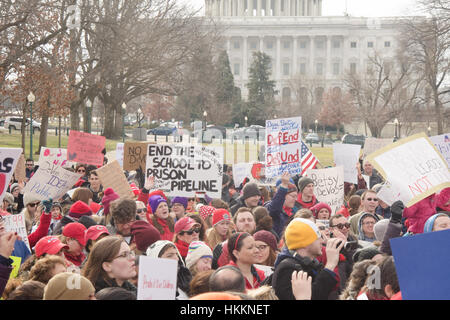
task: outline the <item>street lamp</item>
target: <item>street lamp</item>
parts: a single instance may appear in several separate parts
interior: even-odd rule
[[[87,132],[90,133],[91,133],[91,129],[92,111],[92,102],[88,99],[86,103],[87,115],[88,119],[87,124]]]
[[[431,136],[431,126],[428,126],[428,135]]]
[[[207,111],[205,110],[203,114],[204,120],[204,130],[206,130],[206,126],[207,124],[206,120],[207,116]]]
[[[139,108],[137,112],[138,114],[137,113],[138,128],[141,128],[141,122],[144,118],[144,116],[141,108]],[[141,117],[142,114],[142,119]]]
[[[317,134],[318,121],[316,118],[315,123],[315,131]]]
[[[248,123],[247,125],[248,118],[246,115],[244,119],[245,119],[245,127],[247,127]]]
[[[398,138],[398,126],[399,122],[397,118],[396,117],[394,121],[395,129],[395,138],[394,136],[395,142]]]
[[[122,105],[123,113],[123,142],[125,142],[125,117],[126,107],[127,107],[124,101]]]
[[[32,120],[33,122],[32,113],[32,104],[34,103],[35,99],[35,97],[33,93],[31,91],[27,97],[27,98],[30,104],[30,159],[33,159],[33,127]]]

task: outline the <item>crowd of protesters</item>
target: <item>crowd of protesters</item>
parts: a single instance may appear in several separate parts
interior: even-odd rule
[[[154,189],[154,178],[143,179],[142,172],[133,173],[125,172],[136,199],[122,198],[112,189],[103,187],[95,166],[78,164],[70,170],[84,175],[62,199],[49,199],[41,200],[23,192],[24,186],[38,168],[30,158],[26,163],[26,180],[22,181],[11,180],[0,210],[0,293],[5,300],[135,300],[137,296],[139,255],[176,260],[178,264],[176,299],[311,300],[401,300],[401,292],[390,245],[391,238],[450,229],[450,188],[444,189],[407,208],[399,200],[390,206],[376,196],[384,180],[366,159],[357,165],[359,171],[357,184],[345,183],[345,200],[340,209],[334,212],[329,205],[318,201],[314,191],[314,182],[310,178],[284,173],[273,187],[246,180],[242,182],[233,180],[231,166],[224,165],[222,199],[211,199],[206,195],[190,198],[178,196],[169,198],[163,191]],[[5,231],[5,216],[24,213],[31,252],[18,234]],[[379,288],[367,285],[368,273],[371,266],[379,266],[381,280]],[[11,276],[13,261],[10,257],[20,257],[21,263],[16,276]],[[77,277],[78,287],[67,286],[68,277]],[[369,175],[369,186],[363,178],[362,174]]]

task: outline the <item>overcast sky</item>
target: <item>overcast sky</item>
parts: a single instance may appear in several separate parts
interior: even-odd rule
[[[342,16],[345,11],[347,1],[347,10],[350,15],[355,16],[381,17],[390,16],[413,15],[416,7],[416,0],[323,0],[323,15]],[[198,9],[204,7],[204,0],[181,0]]]

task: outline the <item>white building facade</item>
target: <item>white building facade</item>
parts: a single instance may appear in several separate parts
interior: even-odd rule
[[[251,65],[253,52],[262,51],[272,58],[272,79],[276,81],[276,88],[279,92],[279,97],[291,94],[292,81],[299,77],[314,78],[323,91],[332,88],[344,88],[342,77],[347,72],[363,72],[368,69],[369,55],[373,55],[376,51],[388,59],[396,54],[396,36],[398,32],[398,18],[372,18],[341,16],[322,16],[322,0],[205,0],[205,14],[223,27],[224,47],[228,52],[231,69],[234,75],[236,85],[240,88],[243,97],[247,97],[248,91],[246,85],[249,79],[248,70]]]

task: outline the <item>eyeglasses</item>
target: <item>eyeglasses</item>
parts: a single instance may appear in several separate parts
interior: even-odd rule
[[[378,199],[376,198],[367,198],[367,201],[378,201]]]
[[[339,229],[343,229],[345,226],[348,230],[349,229],[351,225],[350,223],[349,223],[340,224],[342,223],[338,224],[330,227],[337,227]]]
[[[137,213],[140,213],[145,212],[146,214],[147,210],[146,208],[139,208],[141,209],[137,209]]]
[[[84,173],[87,171],[78,169],[77,172],[78,173]]]
[[[373,221],[367,221],[369,222],[364,222],[363,225],[373,225],[376,223]]]
[[[195,228],[194,228],[188,231],[182,231],[181,230],[180,235],[183,235],[185,233],[189,235],[192,235],[194,232],[199,233],[200,233],[201,228],[199,227]]]
[[[256,246],[257,249],[261,251],[268,247],[268,245],[266,244],[264,245],[262,245]]]
[[[40,202],[35,202],[37,203],[29,203],[28,206],[33,207],[37,206],[37,204],[38,206]]]
[[[124,252],[116,257],[115,258],[115,259],[118,258],[135,259],[136,255],[134,251],[127,251],[125,252]]]

